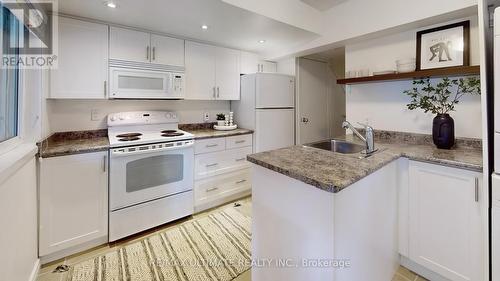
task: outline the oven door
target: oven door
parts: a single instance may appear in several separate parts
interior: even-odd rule
[[[126,155],[114,154],[112,149],[110,155],[110,210],[112,211],[186,191],[193,189],[194,182],[193,175],[194,151],[192,146],[172,150],[130,153]]]

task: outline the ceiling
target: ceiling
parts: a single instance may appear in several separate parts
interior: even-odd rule
[[[348,0],[299,0],[314,8],[320,11],[324,11],[328,10],[337,5],[343,2],[347,1]]]
[[[65,0],[59,2],[58,8],[60,13],[134,27],[196,40],[239,49],[256,52],[261,54],[274,52],[287,47],[297,46],[319,37],[319,35],[257,14],[231,5],[218,0],[145,0],[141,1],[135,0],[114,0],[117,5],[116,9],[108,8],[103,0]],[[200,25],[208,25],[208,30],[202,30]],[[265,43],[258,42],[265,39]]]

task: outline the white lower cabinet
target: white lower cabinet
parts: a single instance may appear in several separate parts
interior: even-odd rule
[[[469,281],[484,280],[483,269],[483,249],[481,213],[482,174],[476,172],[420,162],[410,161],[409,168],[409,259],[414,262],[446,278],[456,281]]]
[[[40,159],[40,164],[39,215],[39,255],[42,257],[63,251],[65,256],[85,249],[81,247],[91,247],[96,246],[93,241],[99,244],[107,241],[108,229],[108,183],[107,160],[108,152],[99,152]]]
[[[248,135],[210,139],[197,141],[196,145],[199,149],[195,149],[195,212],[199,212],[216,206],[249,194],[251,190],[250,164],[246,161],[246,156],[252,153],[252,135]]]

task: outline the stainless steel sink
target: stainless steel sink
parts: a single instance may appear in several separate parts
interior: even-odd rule
[[[355,143],[342,140],[339,140],[334,139],[330,140],[327,140],[313,143],[307,144],[304,146],[311,147],[326,150],[343,154],[352,154],[359,153],[365,150],[365,146],[360,144]]]

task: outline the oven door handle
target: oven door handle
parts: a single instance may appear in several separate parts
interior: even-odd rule
[[[110,154],[113,158],[118,157],[147,154],[151,153],[155,153],[167,151],[178,150],[182,150],[186,148],[192,147],[194,144],[194,142],[191,142],[187,144],[183,144],[182,146],[176,146],[159,148],[151,149],[140,150],[140,146],[136,147],[136,151],[121,151],[120,152],[121,148],[115,148],[110,150]],[[145,147],[147,146],[142,146]]]

